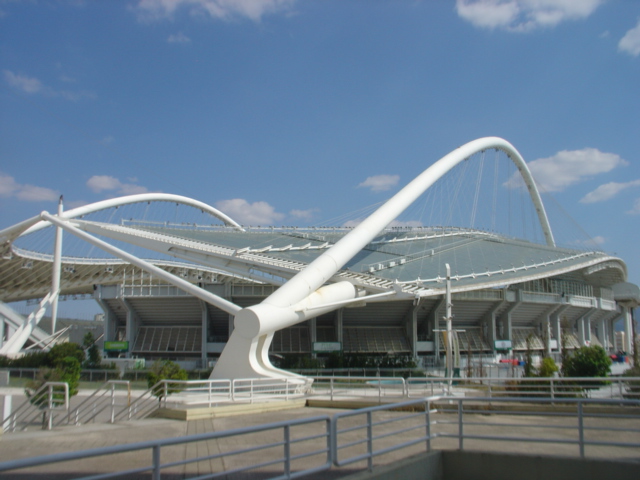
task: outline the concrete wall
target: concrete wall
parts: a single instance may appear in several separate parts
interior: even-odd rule
[[[464,451],[437,451],[408,458],[394,464],[374,469],[374,472],[362,472],[344,478],[351,480],[363,480],[367,479],[384,480],[469,480],[583,480],[624,479],[637,478],[640,471],[640,462],[597,459],[585,459],[565,457],[535,456]]]

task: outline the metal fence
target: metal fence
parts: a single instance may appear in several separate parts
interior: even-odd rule
[[[204,461],[218,462],[220,471],[211,473],[204,478],[226,478],[230,475],[259,470],[273,471],[279,466],[280,473],[268,478],[298,478],[331,468],[330,433],[331,418],[327,415],[231,430],[107,447],[4,462],[0,463],[0,472],[61,463],[133,452],[138,453],[141,465],[121,470],[114,468],[112,472],[78,477],[84,479],[134,478],[139,474],[150,474],[154,480],[162,479],[162,474],[174,475],[181,474],[188,468]],[[220,441],[229,440],[231,444],[242,447],[227,451],[187,458],[174,453],[184,451],[188,445],[200,442]],[[314,430],[311,434],[299,435],[295,432],[301,428]],[[202,477],[195,472],[190,478]],[[230,469],[223,465],[233,465]],[[170,460],[161,461],[162,457]]]
[[[110,458],[114,454],[135,453],[136,464],[118,471],[119,462],[111,460],[109,471],[82,477],[86,479],[129,477],[143,473],[150,474],[153,479],[161,479],[163,475],[181,475],[185,478],[218,478],[237,473],[259,472],[260,478],[284,479],[305,477],[334,467],[339,468],[350,465],[371,469],[385,462],[385,455],[395,454],[394,460],[437,449],[466,449],[470,445],[474,450],[505,451],[512,445],[527,453],[536,453],[538,447],[551,448],[552,454],[585,457],[640,458],[640,400],[585,399],[575,398],[562,400],[562,408],[543,411],[557,400],[548,399],[449,397],[438,396],[407,401],[340,413],[330,417],[326,415],[224,431],[17,460],[0,463],[0,472],[45,466],[52,469],[53,464],[82,460],[85,469],[91,469],[88,458]],[[505,409],[495,415],[505,415],[497,419],[483,411],[489,402],[502,404]],[[188,446],[198,442],[215,442],[204,455],[195,448],[189,456]],[[190,466],[207,461],[211,472],[203,475],[201,470],[190,471]],[[524,400],[537,406],[537,410],[518,410]]]
[[[332,428],[332,452],[334,465],[343,466],[366,460],[369,470],[373,467],[375,459],[397,450],[409,449],[417,445],[424,451],[431,451],[436,440],[453,439],[455,443],[449,443],[449,448],[463,450],[469,442],[474,441],[473,448],[483,450],[494,448],[504,451],[503,447],[495,445],[523,444],[535,452],[535,444],[572,446],[580,457],[584,458],[587,454],[586,448],[591,446],[634,450],[630,456],[627,450],[620,455],[627,457],[640,455],[640,418],[636,407],[640,407],[640,401],[626,400],[568,399],[563,401],[565,408],[548,411],[517,410],[523,399],[501,398],[430,397],[428,398],[340,413],[333,417]],[[509,416],[509,421],[500,422],[483,420],[487,416],[478,414],[488,402],[514,406],[508,410],[497,410],[491,414]],[[540,407],[554,403],[551,399],[526,399]],[[614,413],[607,413],[606,407],[618,407],[622,406],[632,407],[628,413],[619,410]],[[452,413],[449,418],[434,420],[436,414],[445,412]],[[608,440],[612,437],[632,437],[633,441]],[[526,415],[529,421],[523,421],[519,415]],[[589,420],[598,420],[590,425]]]
[[[65,382],[47,382],[35,390],[26,392],[28,399],[21,405],[3,419],[0,425],[3,431],[15,431],[19,428],[23,429],[25,425],[37,424],[43,428],[50,430],[55,422],[56,417],[64,416],[69,410],[69,385]]]
[[[396,399],[414,398],[455,393],[462,395],[495,398],[511,397],[563,399],[568,398],[640,399],[640,377],[589,377],[571,378],[567,377],[549,378],[504,378],[500,377],[454,378],[450,380],[441,378],[401,377],[380,377],[316,376],[309,396],[325,396],[332,400],[357,397],[376,398],[381,402]]]

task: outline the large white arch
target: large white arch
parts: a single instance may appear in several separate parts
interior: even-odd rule
[[[328,306],[325,310],[316,309],[318,305],[324,305],[356,298],[359,292],[346,281],[323,287],[335,273],[360,251],[439,179],[451,169],[474,154],[492,148],[504,151],[515,164],[523,178],[533,202],[548,245],[555,245],[548,219],[537,188],[525,161],[513,145],[499,137],[487,137],[472,141],[456,149],[433,164],[396,194],[376,211],[329,249],[267,298],[260,304],[242,309],[235,317],[235,328],[212,373],[212,378],[234,378],[251,376],[284,377],[291,375],[272,366],[268,358],[268,350],[274,332],[336,308]],[[314,304],[314,312],[307,312],[306,308]]]
[[[190,206],[201,210],[208,213],[222,221],[226,225],[240,230],[244,230],[241,225],[222,212],[207,204],[191,198],[179,195],[160,193],[145,193],[113,198],[89,204],[63,212],[62,218],[69,219],[81,217],[85,215],[110,208],[137,203],[151,202],[153,201],[170,202]],[[10,242],[19,236],[29,234],[38,231],[51,225],[50,222],[42,220],[39,215],[1,231],[0,232],[0,241],[6,242]]]

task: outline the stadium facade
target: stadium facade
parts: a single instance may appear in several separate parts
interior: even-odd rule
[[[104,312],[105,346],[111,356],[194,360],[204,366],[215,363],[214,378],[287,377],[293,376],[272,366],[268,355],[297,353],[322,355],[331,352],[413,356],[431,364],[439,364],[446,350],[490,356],[498,352],[520,355],[527,349],[549,354],[596,343],[610,352],[632,350],[632,309],[638,302],[637,286],[627,283],[627,267],[622,260],[602,252],[558,247],[535,184],[521,155],[506,141],[492,137],[470,142],[437,161],[359,225],[349,228],[242,227],[220,211],[189,198],[163,194],[133,195],[65,211],[60,207],[56,215],[44,213],[1,231],[0,290],[0,354],[16,354],[30,346],[46,346],[53,337],[37,325],[48,308],[55,320],[58,296],[84,295],[94,297]],[[474,154],[487,149],[501,150],[517,167],[530,195],[545,242],[535,243],[477,229],[457,227],[389,227],[393,220],[445,173]],[[116,222],[91,220],[91,214],[134,204],[150,205],[160,202],[187,205],[219,219],[222,224],[205,226],[175,222]],[[63,238],[75,237],[92,246],[92,255],[62,252]],[[39,307],[26,319],[14,313],[5,303],[39,299]],[[453,332],[446,336],[447,284],[451,295]],[[615,325],[622,321],[623,342],[616,344]],[[132,248],[157,253],[158,257],[132,253]],[[40,243],[26,240],[40,236]],[[452,273],[447,283],[447,266]]]

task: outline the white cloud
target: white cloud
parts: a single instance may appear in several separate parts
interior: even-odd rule
[[[628,188],[640,186],[640,180],[637,180],[629,182],[621,183],[615,182],[611,182],[601,185],[593,191],[584,196],[580,201],[582,203],[594,203],[604,201],[614,197],[620,192]]]
[[[288,214],[294,218],[302,220],[311,220],[315,215],[315,214],[319,212],[319,209],[315,208],[314,209],[302,210],[295,209],[290,211]]]
[[[502,29],[514,32],[527,32],[538,28],[553,27],[565,21],[586,18],[607,0],[456,0],[456,9],[459,16],[477,27],[491,29]]]
[[[16,198],[22,201],[36,202],[43,201],[56,201],[59,199],[60,193],[54,190],[45,187],[41,187],[28,184],[18,184],[13,177],[0,173],[0,197],[9,198]]]
[[[370,188],[372,192],[379,192],[386,191],[397,185],[399,179],[399,175],[378,175],[369,177],[363,182],[357,186],[360,187]]]
[[[19,189],[19,185],[15,181],[13,177],[2,174],[0,174],[0,197],[7,198],[13,196],[15,192]]]
[[[542,190],[550,192],[561,191],[570,186],[602,173],[608,172],[617,167],[627,165],[626,161],[616,154],[602,152],[593,148],[584,148],[586,149],[569,151],[565,150],[558,152],[554,156],[535,160],[527,164],[537,184]],[[516,188],[522,186],[521,176],[517,171],[504,185],[510,188]]]
[[[191,39],[185,35],[181,32],[178,32],[180,33],[170,35],[167,40],[168,43],[185,44],[191,43]]]
[[[179,9],[186,9],[192,15],[207,15],[215,19],[229,20],[239,17],[246,17],[258,23],[264,15],[290,10],[296,0],[140,0],[134,9],[137,13],[140,20],[145,21],[153,21],[172,18]]]
[[[94,175],[85,183],[94,193],[101,193],[107,191],[111,191],[119,195],[131,195],[149,192],[147,188],[142,186],[131,183],[124,183],[114,177],[106,175]],[[134,178],[132,181],[136,181]]]
[[[634,56],[640,55],[640,20],[639,18],[637,25],[626,33],[620,41],[618,45],[619,50],[630,54]]]
[[[42,84],[38,79],[17,74],[8,70],[4,70],[3,72],[6,83],[13,87],[18,89],[26,93],[34,94],[42,92],[44,88]]]
[[[284,214],[275,211],[274,207],[263,201],[250,203],[243,199],[230,199],[218,201],[214,206],[241,224],[246,225],[258,226],[265,225],[272,225],[276,222],[280,221],[285,218]]]
[[[3,73],[6,83],[12,87],[28,94],[35,94],[44,95],[50,97],[58,97],[73,101],[77,101],[84,98],[96,98],[94,93],[83,91],[56,90],[43,84],[40,80],[34,77],[29,77],[25,75],[17,74],[8,70],[4,70]]]
[[[636,199],[633,206],[631,210],[627,211],[626,213],[633,215],[640,215],[640,198],[639,198],[637,199]]]
[[[591,248],[589,249],[597,248],[603,245],[607,242],[606,238],[602,236],[596,236],[592,238],[588,238],[584,240],[580,240],[573,242],[573,244],[583,248]]]

